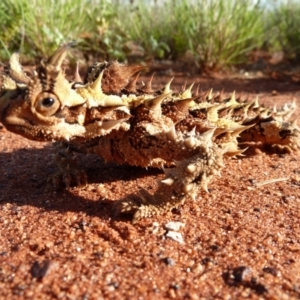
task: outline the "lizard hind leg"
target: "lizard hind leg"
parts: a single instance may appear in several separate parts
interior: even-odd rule
[[[198,153],[189,158],[176,163],[174,168],[165,169],[165,178],[161,181],[160,181],[157,189],[153,195],[142,189],[136,194],[132,194],[128,196],[117,205],[117,213],[133,214],[133,223],[137,222],[140,218],[150,217],[172,209],[180,205],[189,197],[195,199],[200,188],[201,189],[208,191],[207,185],[212,177],[220,174],[220,171],[223,166],[223,159],[224,151],[213,143],[211,147],[201,147],[201,152]]]

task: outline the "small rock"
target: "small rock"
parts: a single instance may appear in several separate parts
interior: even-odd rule
[[[238,267],[228,270],[228,272],[224,273],[223,276],[224,279],[227,284],[232,285],[239,284],[246,281],[246,277],[249,277],[251,270],[249,267],[243,266],[239,266],[241,267]]]
[[[152,228],[151,229],[153,234],[156,234],[158,232],[159,228],[159,223],[157,222],[153,222],[152,224]]]
[[[39,280],[46,276],[49,270],[51,263],[49,260],[45,260],[41,262],[41,263],[37,261],[34,262],[30,270],[32,277],[36,278]]]
[[[170,266],[174,266],[175,264],[175,263],[174,259],[173,259],[169,257],[165,257],[163,260],[166,265]]]
[[[244,281],[245,277],[251,273],[251,272],[250,268],[249,268],[245,266],[240,266],[242,267],[238,267],[234,269],[233,268],[232,277],[233,278],[235,282],[240,282]]]
[[[276,277],[278,273],[278,270],[272,267],[265,267],[261,270],[263,270],[263,272],[268,273]]]
[[[166,237],[173,239],[173,240],[178,242],[182,244],[184,243],[183,237],[182,237],[181,233],[174,231],[169,231],[166,235]]]
[[[170,231],[177,231],[181,228],[179,227],[184,227],[185,225],[184,223],[180,222],[167,222],[169,223],[165,224],[165,228]]]

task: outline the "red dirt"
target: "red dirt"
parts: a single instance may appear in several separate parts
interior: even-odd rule
[[[162,171],[152,169],[148,170],[103,163],[99,157],[87,156],[81,159],[89,178],[89,185],[56,192],[45,191],[47,176],[53,172],[51,144],[32,142],[11,133],[2,128],[0,132],[0,206],[1,235],[0,240],[0,299],[192,299],[300,299],[300,187],[299,154],[284,155],[268,154],[259,151],[253,156],[228,160],[221,178],[217,178],[209,185],[209,193],[200,192],[196,201],[188,201],[180,208],[164,215],[142,220],[135,225],[125,218],[116,217],[112,210],[113,202],[143,187],[152,189],[156,188],[156,180],[163,177]],[[188,83],[196,81],[203,90],[213,87],[218,90],[243,92],[253,98],[258,94],[261,101],[270,104],[289,102],[295,96],[300,106],[300,85],[289,81],[284,82],[265,78],[247,80],[228,78],[208,79],[190,76]],[[164,225],[170,221],[180,221],[186,225],[179,230],[185,240],[182,244],[167,238]],[[180,76],[175,79],[175,86],[179,87],[184,84],[185,78]],[[169,78],[156,76],[155,83],[167,82]],[[264,181],[278,178],[284,181],[268,183]]]

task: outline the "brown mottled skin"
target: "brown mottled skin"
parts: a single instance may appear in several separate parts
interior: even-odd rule
[[[239,143],[256,143],[287,151],[296,151],[299,146],[299,129],[295,123],[287,121],[295,109],[295,103],[287,104],[280,112],[261,107],[257,101],[245,102],[236,99],[234,94],[228,99],[219,94],[214,95],[210,92],[199,96],[198,92],[192,93],[192,86],[182,92],[176,93],[172,92],[169,82],[163,90],[153,92],[149,83],[139,90],[136,86],[137,76],[132,80],[129,79],[143,68],[139,66],[127,66],[116,62],[106,63],[98,63],[89,68],[83,82],[77,74],[73,83],[67,80],[61,66],[70,45],[63,45],[47,61],[43,60],[31,77],[26,76],[19,63],[17,54],[12,55],[9,65],[3,76],[0,98],[0,120],[7,129],[29,139],[41,141],[61,141],[56,158],[60,171],[50,179],[56,187],[63,181],[68,187],[74,180],[77,184],[87,183],[85,172],[76,169],[73,151],[96,153],[107,161],[144,167],[150,166],[164,168],[165,177],[159,184],[156,192],[152,195],[142,189],[137,195],[130,195],[119,204],[117,210],[122,213],[133,213],[135,221],[143,217],[148,217],[180,205],[187,197],[196,198],[199,188],[206,190],[209,182],[215,175],[220,175],[220,171],[224,165],[224,156],[233,156],[241,154],[244,150],[239,148]]]

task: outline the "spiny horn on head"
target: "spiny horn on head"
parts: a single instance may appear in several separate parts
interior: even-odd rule
[[[28,84],[30,81],[30,79],[23,70],[21,65],[19,61],[19,54],[17,53],[13,53],[9,61],[9,74],[11,78],[15,81],[19,83]]]
[[[76,67],[74,75],[74,82],[80,83],[84,82],[83,81],[79,73],[79,62],[77,62],[76,65]]]
[[[56,68],[56,70],[60,70],[62,64],[67,54],[69,49],[75,44],[73,41],[72,43],[68,43],[63,45],[56,50],[51,57],[47,60],[47,64],[52,66]]]

